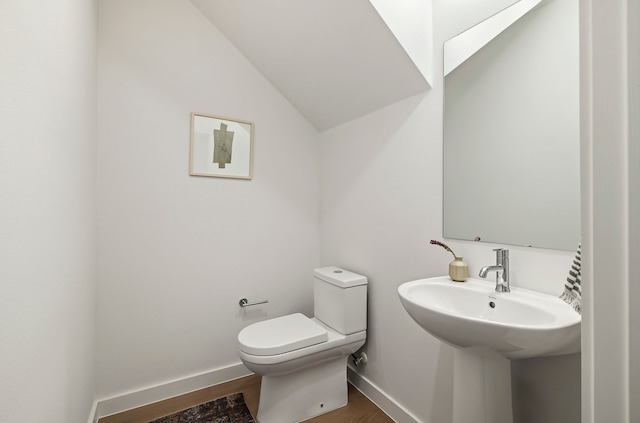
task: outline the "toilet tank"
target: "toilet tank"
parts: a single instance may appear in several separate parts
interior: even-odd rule
[[[367,277],[336,267],[322,267],[314,270],[314,317],[333,329],[346,335],[365,330],[367,326]]]

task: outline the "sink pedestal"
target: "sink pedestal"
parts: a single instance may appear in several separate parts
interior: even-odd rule
[[[511,293],[496,293],[494,283],[470,278],[464,283],[452,282],[449,277],[435,277],[406,282],[398,287],[398,293],[402,304],[414,321],[433,336],[456,348],[454,355],[453,423],[513,423],[511,388],[511,364],[509,359],[517,359],[575,353],[580,351],[580,332],[581,316],[556,296],[511,286]]]
[[[453,418],[453,423],[513,423],[511,388],[511,364],[509,360],[494,350],[482,347],[463,349],[454,348]]]

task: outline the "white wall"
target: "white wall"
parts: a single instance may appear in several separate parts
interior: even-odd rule
[[[99,2],[99,73],[98,210],[100,261],[100,282],[98,308],[98,397],[103,398],[240,363],[236,349],[236,336],[241,328],[256,321],[298,310],[312,314],[312,270],[319,262],[318,163],[317,132],[246,60],[188,0],[111,0]],[[194,111],[252,121],[255,126],[254,170],[252,181],[188,176],[190,113]],[[241,311],[237,301],[244,296],[251,300],[269,299],[269,304]]]
[[[96,269],[95,201],[95,92],[96,10],[94,1],[78,0],[36,0],[27,2],[1,1],[0,7],[0,334],[0,422],[38,422],[73,423],[86,422],[93,402],[94,364],[93,360]]]
[[[428,335],[412,321],[399,302],[396,289],[401,283],[412,279],[444,273],[448,260],[428,250],[429,239],[441,238],[441,199],[442,143],[439,137],[441,101],[436,92],[441,84],[440,80],[429,94],[416,96],[322,134],[321,139],[322,174],[321,178],[322,264],[333,263],[368,276],[368,340],[365,349],[370,361],[358,371],[422,421],[446,422],[451,420],[452,393],[452,349]]]
[[[364,378],[395,400],[419,421],[439,423],[452,420],[452,350],[422,330],[410,319],[398,300],[397,287],[407,280],[446,274],[449,259],[444,251],[428,245],[430,239],[442,239],[442,42],[465,28],[457,21],[455,4],[444,1],[434,1],[435,40],[435,72],[432,90],[321,134],[321,219],[322,225],[321,264],[333,263],[369,276],[369,320],[368,343],[364,348],[370,361],[358,370]],[[511,274],[514,285],[560,295],[573,253],[520,247],[508,247],[511,251]],[[494,263],[493,245],[459,241],[447,241],[452,248],[469,262],[471,273],[476,273],[482,265]],[[570,377],[579,387],[578,365],[565,370],[560,362],[549,359],[547,364],[561,377]],[[550,421],[560,423],[562,416],[549,411]],[[486,17],[500,9],[496,7],[482,11]],[[548,383],[542,387],[553,391],[553,383]],[[541,363],[529,363],[532,368]]]
[[[513,404],[514,423],[530,423],[551,422],[558,423],[581,422],[581,397],[580,380],[581,362],[579,354],[554,357],[542,357],[520,361],[511,366],[512,374],[512,395],[515,400]]]

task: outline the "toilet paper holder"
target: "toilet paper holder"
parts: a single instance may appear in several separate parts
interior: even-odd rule
[[[242,307],[246,307],[251,306],[268,303],[268,300],[263,300],[250,303],[248,302],[247,298],[243,298],[239,300],[239,306]]]

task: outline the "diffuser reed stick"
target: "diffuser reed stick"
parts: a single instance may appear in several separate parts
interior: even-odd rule
[[[429,244],[441,246],[442,247],[449,252],[456,258],[458,257],[452,250],[450,247],[443,243],[436,240],[431,240]]]

